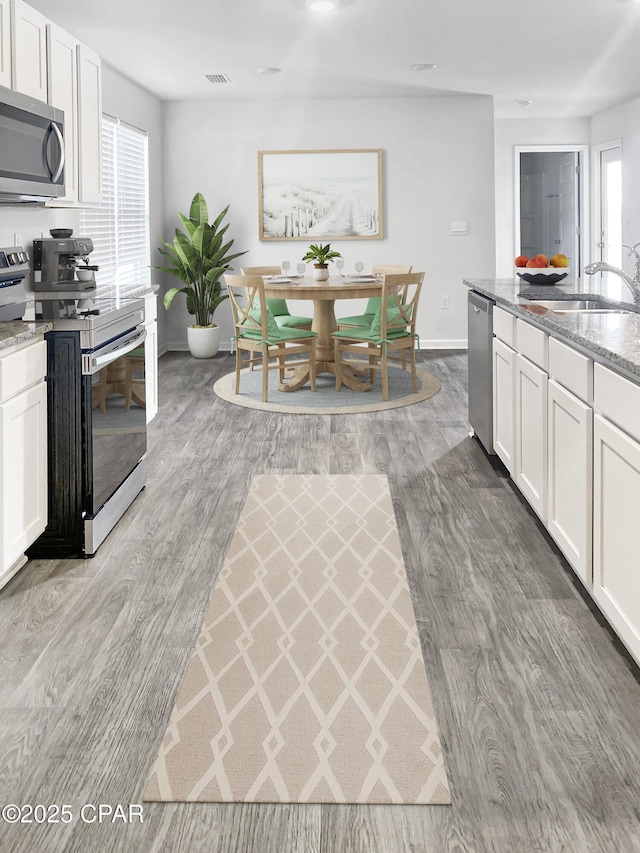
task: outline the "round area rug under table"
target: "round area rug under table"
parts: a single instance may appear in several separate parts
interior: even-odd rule
[[[438,393],[441,386],[437,378],[424,370],[417,369],[418,391],[415,395],[412,391],[411,374],[394,365],[389,367],[389,401],[383,402],[380,376],[377,370],[372,390],[364,392],[352,390],[345,386],[339,391],[335,391],[335,377],[325,374],[318,375],[316,379],[317,391],[313,393],[308,385],[294,392],[289,393],[277,391],[277,371],[270,372],[269,381],[268,402],[262,403],[262,368],[251,371],[247,368],[241,371],[240,393],[235,395],[235,372],[225,375],[214,384],[213,391],[223,400],[244,407],[266,411],[297,414],[336,414],[373,412],[408,406],[428,399]]]

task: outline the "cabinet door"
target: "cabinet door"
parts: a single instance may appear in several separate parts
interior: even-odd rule
[[[50,23],[47,28],[48,50],[48,100],[51,105],[64,111],[65,121],[65,196],[55,202],[76,202],[78,198],[78,115],[77,40],[55,25]]]
[[[554,381],[549,379],[548,393],[548,530],[583,583],[590,588],[592,583],[592,431],[593,416],[591,408]]]
[[[0,577],[23,555],[25,551],[45,528],[47,513],[47,455],[46,432],[46,383],[42,381],[0,405],[0,452],[2,464],[2,487],[0,509]]]
[[[515,455],[516,464],[515,479],[518,486],[532,507],[542,520],[546,521],[547,501],[547,394],[548,374],[518,353],[516,360],[515,403],[516,418]]]
[[[102,107],[101,78],[101,64],[99,55],[83,45],[79,45],[77,53],[78,71],[78,136],[79,158],[79,199],[80,203],[97,204],[101,201],[101,129]]]
[[[10,27],[10,13],[9,0],[0,0],[0,85],[11,89],[11,50]]]
[[[46,102],[47,96],[46,18],[21,0],[12,0],[11,43],[12,71],[12,89]]]
[[[640,665],[640,527],[638,517],[640,502],[640,444],[599,415],[595,415],[594,423],[594,598],[629,651]]]
[[[493,338],[493,421],[494,449],[496,453],[513,476],[514,470],[514,445],[515,429],[514,390],[515,352],[497,338]]]
[[[158,411],[158,368],[157,364],[158,358],[157,322],[153,321],[145,326],[147,336],[145,342],[145,385],[146,407],[146,423],[149,423],[156,415]]]

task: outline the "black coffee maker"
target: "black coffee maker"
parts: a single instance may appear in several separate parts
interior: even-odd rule
[[[72,231],[65,230],[66,237],[55,237],[33,240],[33,259],[34,279],[33,284],[35,292],[82,291],[96,288],[95,273],[100,267],[88,264],[89,256],[94,248],[91,238],[71,238]],[[59,229],[56,233],[61,234]]]

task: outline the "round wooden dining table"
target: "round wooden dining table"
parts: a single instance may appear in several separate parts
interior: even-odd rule
[[[267,278],[264,283],[264,291],[267,298],[301,299],[313,301],[312,331],[317,332],[316,353],[316,372],[335,374],[335,363],[334,344],[332,333],[337,330],[337,325],[334,305],[336,300],[345,299],[380,297],[382,289],[382,279],[372,279],[368,281],[354,281],[346,277],[335,276],[323,281],[317,281],[309,276],[283,283],[271,283]],[[342,366],[342,382],[353,390],[366,391],[371,390],[371,384],[359,378],[354,370],[348,366]],[[309,370],[300,366],[286,384],[279,384],[279,391],[296,391],[309,380]]]

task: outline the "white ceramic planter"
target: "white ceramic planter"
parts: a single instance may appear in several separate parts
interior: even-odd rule
[[[314,265],[313,276],[314,280],[327,280],[329,277],[329,271],[327,265]]]
[[[195,358],[210,358],[216,355],[219,347],[220,333],[219,327],[214,325],[209,327],[191,326],[187,327],[187,332],[188,344],[191,355]]]

